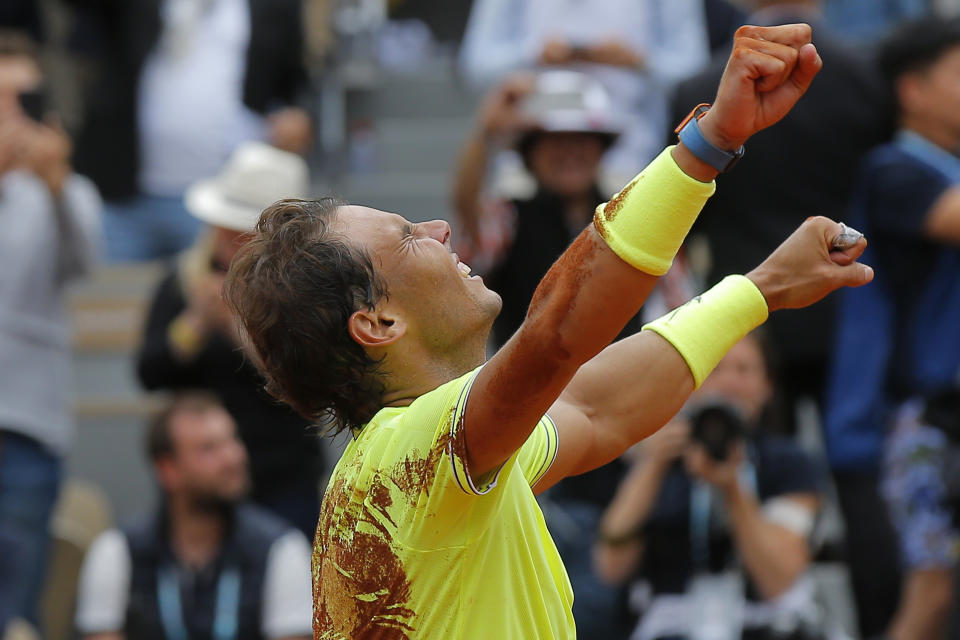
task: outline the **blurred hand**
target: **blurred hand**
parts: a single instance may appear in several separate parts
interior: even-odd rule
[[[716,487],[725,493],[729,492],[737,488],[739,481],[738,469],[745,458],[745,450],[742,442],[732,445],[726,460],[719,462],[713,459],[702,445],[694,443],[685,452],[684,461],[686,469],[690,474]]]
[[[841,225],[827,218],[819,216],[809,218],[758,267],[746,275],[760,290],[767,302],[769,310],[806,307],[818,301],[833,291],[844,286],[856,287],[870,282],[874,276],[872,268],[856,261],[867,247],[867,240],[863,237],[850,250],[830,252],[833,240],[841,231]]]
[[[574,47],[567,42],[559,39],[554,38],[547,41],[538,59],[539,64],[544,65],[567,65],[574,62]]]
[[[583,60],[595,63],[634,69],[642,69],[645,63],[644,56],[618,40],[610,40],[602,43],[585,48]]]
[[[202,335],[214,331],[230,336],[233,332],[233,317],[222,295],[222,289],[225,275],[217,273],[211,273],[200,279],[193,285],[189,292],[188,306],[187,313],[194,326]]]
[[[287,107],[271,113],[267,119],[269,130],[269,142],[274,146],[285,151],[305,155],[309,150],[313,140],[313,128],[311,119],[308,113],[303,109],[295,107]]]
[[[675,418],[666,425],[643,441],[641,445],[642,459],[647,462],[663,467],[667,466],[682,456],[690,442],[690,426],[687,420],[680,418]]]
[[[26,118],[13,118],[4,120],[0,127],[0,170],[21,169],[32,172],[44,181],[54,196],[59,196],[65,183],[71,172],[69,161],[72,150],[70,139],[56,120],[52,119],[46,124],[40,124]]]
[[[486,97],[480,109],[478,123],[483,135],[487,137],[503,139],[511,137],[536,125],[524,115],[521,108],[524,99],[534,89],[535,77],[529,74],[516,74],[509,77],[491,92]]]
[[[736,31],[733,49],[720,83],[717,95],[712,107],[699,123],[705,137],[722,149],[733,150],[739,148],[750,136],[782,119],[805,92],[822,66],[820,57],[811,41],[811,27],[805,23],[772,27],[742,26]]]

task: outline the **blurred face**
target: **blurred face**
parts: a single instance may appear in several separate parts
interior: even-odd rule
[[[245,449],[237,437],[234,421],[226,411],[220,408],[212,408],[201,412],[182,412],[174,417],[170,426],[173,449],[173,455],[157,463],[162,485],[168,494],[185,496],[200,506],[214,506],[234,503],[244,497],[248,488],[247,457]]]
[[[359,206],[345,206],[338,211],[334,229],[343,234],[349,243],[366,250],[373,260],[374,268],[386,284],[389,299],[383,302],[398,310],[409,328],[408,332],[417,337],[432,351],[444,352],[462,345],[465,341],[478,340],[483,343],[501,306],[500,297],[485,286],[481,276],[469,275],[470,270],[452,251],[449,225],[441,220],[418,223],[411,223],[399,215]]]
[[[25,117],[20,105],[19,94],[37,89],[41,85],[42,75],[39,67],[30,57],[20,56],[0,56],[0,122],[10,118],[21,118]]]
[[[940,127],[951,137],[960,138],[960,45],[947,51],[935,64],[925,71],[908,74],[901,80],[899,95],[904,114],[924,121],[927,125]]]
[[[213,227],[213,245],[211,266],[211,270],[221,275],[225,276],[229,268],[231,261],[248,238],[248,234],[229,229],[218,227]]]
[[[751,423],[759,419],[761,412],[772,396],[772,387],[758,340],[749,335],[734,346],[700,387],[699,393],[721,397],[737,406]]]
[[[528,151],[528,165],[534,177],[541,186],[563,197],[579,197],[589,192],[596,183],[600,161],[605,151],[604,143],[598,136],[587,133],[545,133],[538,136]]]

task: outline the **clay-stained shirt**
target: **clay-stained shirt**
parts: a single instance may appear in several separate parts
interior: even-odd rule
[[[323,502],[313,556],[315,639],[444,639],[497,638],[501,640],[575,638],[571,585],[531,488],[553,464],[557,449],[557,428],[547,415],[539,421],[525,445],[497,470],[475,483],[465,467],[462,414],[477,369],[420,397],[407,407],[385,408],[356,433],[333,472]]]

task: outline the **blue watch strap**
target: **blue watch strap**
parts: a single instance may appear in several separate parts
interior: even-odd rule
[[[704,137],[699,127],[697,117],[691,117],[687,123],[679,130],[679,138],[684,144],[697,158],[716,169],[720,173],[728,172],[742,158],[745,150],[743,146],[733,152],[726,151],[715,146]]]

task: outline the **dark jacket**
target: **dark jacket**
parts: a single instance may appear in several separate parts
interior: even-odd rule
[[[840,221],[844,219],[858,166],[866,152],[892,134],[894,114],[888,93],[871,61],[846,46],[819,25],[814,25],[814,41],[825,64],[806,94],[782,121],[752,137],[747,143],[745,156],[732,172],[719,178],[717,191],[704,208],[694,232],[707,234],[713,259],[710,283],[718,282],[725,274],[744,273],[758,265],[809,216],[824,215]],[[768,324],[771,336],[786,366],[798,361],[824,361],[830,342],[834,302],[830,298],[807,309],[772,316]],[[671,122],[679,122],[696,104],[714,99],[729,52],[714,57],[708,69],[680,84],[671,103]]]
[[[310,431],[308,421],[273,399],[263,389],[263,380],[238,347],[226,337],[213,335],[192,363],[183,364],[174,357],[169,345],[167,334],[169,325],[187,307],[177,273],[170,273],[160,284],[149,311],[143,343],[138,355],[137,370],[139,378],[144,387],[151,390],[203,389],[216,393],[236,422],[240,436],[248,450],[252,483],[252,497],[258,501],[269,501],[270,496],[293,487],[317,487],[323,468],[323,460],[318,436]]]
[[[236,571],[240,580],[239,598],[235,609],[238,640],[262,640],[263,591],[269,553],[273,543],[291,530],[289,525],[268,513],[251,505],[240,505],[228,516],[230,523],[229,533],[221,552],[211,567],[197,575],[191,586],[190,598],[182,595],[184,624],[190,637],[200,639],[213,637],[208,626],[215,616],[218,579],[228,566]],[[158,598],[158,573],[175,565],[163,514],[157,513],[122,529],[130,552],[132,569],[130,593],[125,626],[125,637],[141,640],[166,640]]]
[[[133,196],[137,193],[140,154],[137,127],[137,104],[139,80],[144,63],[161,35],[160,0],[65,0],[78,9],[87,26],[96,28],[98,32],[91,40],[99,43],[97,77],[84,101],[84,123],[78,138],[75,162],[79,172],[93,179],[106,200],[114,200]],[[303,61],[303,27],[301,17],[301,0],[249,0],[251,15],[251,31],[243,89],[243,102],[252,110],[262,114],[280,106],[292,104],[306,87],[307,76]]]

